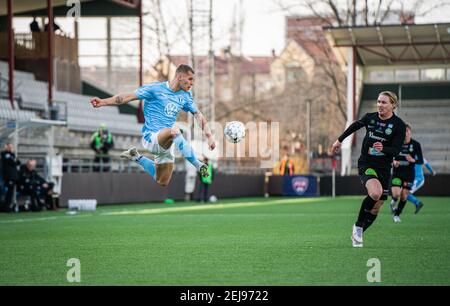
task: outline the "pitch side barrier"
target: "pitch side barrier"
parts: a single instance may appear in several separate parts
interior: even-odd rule
[[[173,173],[171,181],[167,187],[162,187],[156,184],[148,174],[144,173],[113,173],[109,172],[101,173],[65,173],[63,177],[60,201],[61,207],[66,207],[69,199],[96,199],[99,204],[143,203],[150,202],[159,202],[169,198],[178,201],[182,201],[185,196],[184,192],[185,184],[185,173]],[[216,173],[208,195],[214,195],[218,198],[249,197],[260,197],[264,196],[264,175],[250,175],[228,174]],[[199,180],[197,177],[194,199],[198,199],[199,185]]]
[[[425,175],[425,184],[414,194],[420,196],[450,196],[450,174],[438,174],[434,176]],[[342,176],[336,177],[336,196],[355,195],[366,195],[366,190],[362,185],[358,176],[354,175],[355,176]],[[332,196],[332,176],[322,176],[320,179],[320,196]]]
[[[65,173],[63,177],[60,204],[63,208],[67,206],[68,199],[97,199],[99,204],[110,204],[159,202],[168,198],[180,201],[184,200],[185,173],[174,173],[170,184],[166,187],[159,186],[145,173],[109,173]],[[280,196],[332,196],[332,176],[272,176],[217,173],[210,189],[209,195],[214,195],[218,198]],[[450,173],[433,176],[426,176],[425,185],[415,194],[431,196],[450,196]],[[352,176],[336,176],[336,196],[355,195],[364,195],[365,191],[357,175]],[[198,197],[199,183],[197,179],[194,199]]]

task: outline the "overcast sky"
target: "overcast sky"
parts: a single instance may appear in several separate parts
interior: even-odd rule
[[[230,41],[229,32],[234,19],[238,14],[237,8],[240,1],[243,3],[241,13],[244,18],[242,37],[242,50],[244,55],[261,55],[270,56],[272,48],[278,53],[284,48],[284,28],[286,12],[280,9],[273,0],[218,0],[214,0],[214,30],[215,42],[214,47],[216,51],[228,45]],[[163,12],[166,23],[188,26],[187,21],[187,0],[162,0]],[[105,37],[106,33],[104,20],[94,19],[82,19],[80,26],[80,37]],[[113,31],[117,37],[137,37],[138,31],[136,19],[123,19],[113,24]],[[424,18],[416,18],[416,23],[441,22],[450,22],[450,6],[435,11]],[[188,54],[189,50],[187,43],[189,37],[178,37],[174,39],[174,26],[170,26],[169,40],[175,41],[171,49],[171,54]],[[147,29],[144,34],[147,38],[145,46],[145,62],[152,62],[157,55],[156,48],[156,41],[151,38],[151,33]],[[105,48],[101,46],[102,42],[86,42],[80,45],[80,54],[105,53]],[[112,46],[120,53],[129,53],[136,49],[136,44],[132,42],[117,42]],[[20,32],[28,31],[29,19],[15,18],[15,31]],[[56,21],[67,33],[73,33],[73,22],[65,18],[61,18]],[[205,50],[208,45],[208,39],[197,39],[198,46]],[[99,64],[99,59],[82,60],[83,65]],[[424,6],[431,6],[440,0],[428,0]],[[193,0],[202,5],[207,5],[210,0]],[[145,23],[150,23],[150,16],[145,16]],[[149,10],[152,8],[146,6],[145,9]],[[305,13],[300,10],[295,13]],[[122,59],[122,65],[127,59]],[[403,1],[407,4],[409,0]]]

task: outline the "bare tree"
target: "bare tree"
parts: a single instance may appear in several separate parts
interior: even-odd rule
[[[329,118],[336,120],[333,124],[340,122],[345,124],[346,114],[346,77],[335,57],[332,49],[319,27],[326,26],[348,26],[363,25],[367,26],[381,24],[396,18],[399,22],[406,22],[405,16],[423,16],[435,10],[449,5],[449,1],[442,1],[427,7],[424,1],[414,1],[384,0],[301,0],[294,1],[284,0],[274,0],[275,4],[288,15],[295,16],[300,12],[305,16],[309,16],[316,20],[310,27],[306,25],[297,31],[291,29],[288,37],[294,40],[301,46],[314,45],[314,77],[309,80],[303,77],[296,83],[290,84],[291,90],[284,92],[287,100],[292,99],[304,107],[304,100],[311,99],[318,105],[322,105],[322,109],[318,110],[328,112]],[[326,132],[332,138],[333,130],[325,126],[327,122],[313,121],[316,126],[312,129],[320,132],[316,136],[316,140],[323,139]],[[315,26],[317,35],[305,35],[305,32],[311,32]],[[321,92],[320,96],[314,96],[315,92]]]
[[[174,18],[170,15],[170,10],[166,9],[163,9],[161,0],[150,0],[151,5],[150,8],[143,13],[147,17],[143,27],[151,33],[148,37],[147,44],[152,46],[156,45],[157,54],[155,55],[158,60],[153,64],[153,68],[158,74],[158,79],[163,80],[167,80],[169,77],[169,69],[165,65],[170,62],[171,54],[173,47],[177,42],[182,41],[186,42],[185,39],[187,37],[186,32],[186,19]],[[172,32],[172,36],[168,35]]]
[[[430,5],[430,1],[416,0],[407,1],[399,0],[298,0],[292,1],[288,0],[273,0],[278,7],[285,12],[291,15],[297,14],[300,12],[318,17],[326,24],[332,26],[372,25],[383,24],[391,16],[397,16],[399,21],[407,13],[412,13],[417,17],[423,17],[439,9],[450,6],[450,1],[446,0],[437,1]]]

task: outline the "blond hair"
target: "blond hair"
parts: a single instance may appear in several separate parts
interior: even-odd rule
[[[392,104],[394,105],[394,110],[398,105],[398,100],[397,96],[394,92],[388,91],[384,91],[379,94],[380,95],[387,96]]]

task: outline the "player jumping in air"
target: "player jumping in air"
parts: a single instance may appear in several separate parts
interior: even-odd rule
[[[411,125],[406,123],[406,136],[399,155],[395,157],[393,162],[392,189],[391,187],[392,195],[392,199],[390,205],[391,211],[393,214],[393,218],[394,222],[401,222],[400,216],[406,204],[409,192],[412,188],[415,176],[415,165],[423,165],[423,159],[421,147],[418,142],[411,138]],[[396,205],[399,198],[400,198],[400,202]]]
[[[179,128],[175,124],[178,114],[181,110],[192,113],[202,129],[207,138],[210,151],[216,147],[215,140],[205,118],[197,108],[190,91],[194,83],[194,71],[189,65],[180,65],[176,70],[175,77],[169,82],[155,82],[138,88],[135,92],[121,93],[106,99],[92,98],[90,102],[95,108],[110,105],[118,105],[127,103],[134,100],[144,100],[143,108],[145,120],[142,130],[142,146],[155,156],[154,161],[138,153],[134,146],[120,155],[137,163],[160,185],[165,186],[170,182],[174,165],[174,144],[186,159],[195,166],[202,176],[208,176],[208,166],[198,160],[191,145],[185,140]]]
[[[399,117],[394,114],[394,110],[397,106],[398,102],[395,93],[384,91],[379,94],[377,101],[377,106],[378,112],[370,113],[365,114],[361,119],[354,122],[350,125],[332,146],[332,153],[338,152],[344,139],[361,128],[366,126],[366,134],[363,141],[361,149],[361,154],[358,161],[358,172],[362,183],[367,190],[368,195],[364,199],[361,206],[356,223],[353,226],[352,234],[351,238],[353,247],[363,247],[363,233],[375,220],[382,205],[387,198],[392,160],[399,152],[405,138],[405,124]]]

